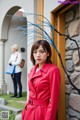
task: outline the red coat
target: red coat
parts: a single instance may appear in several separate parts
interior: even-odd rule
[[[56,115],[58,108],[60,92],[60,74],[59,70],[55,65],[51,64],[45,63],[41,69],[37,72],[36,71],[37,65],[32,68],[28,76],[29,78],[29,100],[24,109],[22,113],[22,120],[56,120]]]

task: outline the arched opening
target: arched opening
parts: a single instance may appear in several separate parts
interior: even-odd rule
[[[7,67],[9,58],[11,54],[10,47],[11,45],[16,43],[18,44],[20,49],[19,49],[22,54],[22,56],[25,60],[26,61],[27,61],[27,53],[26,49],[27,45],[27,19],[25,13],[25,12],[19,10],[22,9],[20,6],[15,6],[13,7],[7,12],[3,21],[1,35],[2,40],[3,40],[5,45],[4,50],[4,54],[5,58],[4,59],[4,73],[6,68]],[[23,92],[27,90],[27,79],[26,81],[27,77],[27,62],[26,62],[24,68],[22,70],[22,80],[21,78],[23,88]],[[11,78],[11,76],[9,75],[4,75],[4,78],[7,85],[7,91],[13,93],[13,84]],[[23,30],[19,29],[22,26],[26,26],[26,35]],[[25,48],[25,51],[23,52],[22,53],[21,48]]]

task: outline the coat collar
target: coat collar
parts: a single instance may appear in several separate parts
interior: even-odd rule
[[[45,73],[48,71],[50,64],[51,63],[46,63],[42,66],[41,71]]]
[[[46,73],[49,69],[50,64],[47,63],[46,62],[38,72],[36,72],[36,67],[37,69],[38,65],[35,65],[32,69],[30,73],[28,74],[29,80],[29,84],[33,91],[35,92],[35,89],[33,83],[34,78],[39,77],[43,74],[42,73],[43,71],[46,75]]]
[[[37,73],[36,70],[38,66],[38,64],[34,66],[29,74],[28,73],[29,79],[33,79],[33,78],[41,76],[41,75],[43,71],[46,75],[46,73],[49,69],[50,64],[49,63],[45,63],[42,67]]]

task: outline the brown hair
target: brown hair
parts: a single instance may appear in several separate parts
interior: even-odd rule
[[[35,62],[33,54],[34,50],[39,49],[37,48],[41,45],[43,48],[45,52],[46,50],[49,54],[49,56],[47,58],[46,63],[52,63],[51,58],[52,53],[51,52],[51,48],[49,44],[46,40],[39,40],[35,42],[32,46],[31,50],[31,54],[30,58],[34,66],[35,64]]]

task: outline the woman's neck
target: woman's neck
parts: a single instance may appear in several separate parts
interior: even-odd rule
[[[38,64],[38,68],[40,69],[44,64],[45,63],[41,64]]]

